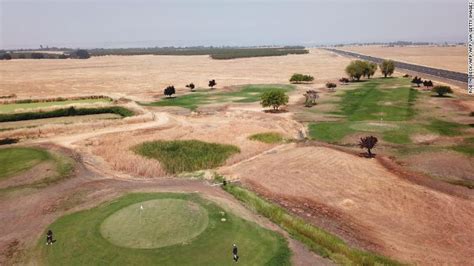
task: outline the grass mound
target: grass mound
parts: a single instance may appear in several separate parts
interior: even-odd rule
[[[27,170],[44,161],[50,159],[50,156],[47,151],[39,149],[31,148],[25,148],[8,148],[0,149],[0,180],[5,179],[12,176]]]
[[[252,140],[258,141],[271,144],[278,143],[284,141],[284,137],[279,133],[273,132],[270,132],[266,133],[260,133],[249,136],[249,139]]]
[[[173,173],[187,172],[214,168],[222,165],[228,157],[236,153],[241,152],[239,148],[233,145],[229,145],[210,143],[194,140],[180,140],[178,141],[155,141],[142,143],[134,148],[135,152],[143,156],[150,158],[157,159],[168,173]]]
[[[212,202],[203,199],[196,194],[160,193],[142,193],[138,194],[131,194],[91,209],[71,214],[58,219],[47,228],[55,232],[56,243],[51,246],[46,246],[43,237],[38,241],[33,256],[40,264],[49,265],[189,265],[229,265],[233,264],[231,251],[233,242],[239,245],[240,265],[290,265],[290,252],[284,238],[276,233],[260,227],[253,223],[244,220],[224,210]],[[132,206],[137,207],[141,204],[156,200],[182,200],[197,205],[206,210],[208,218],[208,224],[204,231],[193,239],[174,245],[159,248],[141,249],[122,247],[113,244],[101,235],[101,224],[114,214]],[[152,219],[170,219],[167,223],[179,225],[185,217],[179,216],[169,216],[157,210],[152,215],[162,215],[166,217]],[[129,217],[128,219],[139,219],[139,217]],[[144,230],[140,227],[135,230]],[[146,205],[143,212],[147,211]],[[158,224],[155,228],[162,226]]]
[[[193,202],[179,199],[157,199],[133,204],[114,213],[104,220],[101,226],[101,235],[115,245],[123,247],[149,249],[173,245],[186,242],[196,237],[204,231],[208,224],[208,215],[206,209]]]

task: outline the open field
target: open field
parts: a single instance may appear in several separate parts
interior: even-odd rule
[[[7,95],[15,92],[19,98],[41,97],[45,95],[68,96],[93,95],[99,92],[110,97],[127,97],[137,100],[148,101],[155,95],[162,95],[164,88],[171,84],[177,88],[178,94],[190,91],[183,86],[192,82],[199,88],[206,87],[210,79],[215,79],[217,83],[217,90],[226,86],[252,84],[285,84],[293,73],[307,73],[315,76],[315,82],[323,83],[329,80],[337,79],[344,75],[344,67],[350,60],[319,49],[311,49],[310,54],[240,59],[230,61],[224,60],[213,60],[206,56],[113,56],[95,57],[85,60],[17,60],[0,62],[0,95]]]
[[[312,49],[310,54],[228,60],[212,60],[205,56],[105,56],[82,60],[14,60],[0,63],[0,95],[17,94],[19,99],[78,96],[99,94],[111,97],[114,105],[132,110],[137,115],[120,119],[79,119],[49,120],[37,119],[17,122],[26,127],[0,131],[0,138],[16,138],[20,143],[0,148],[30,147],[48,152],[48,159],[9,176],[0,183],[0,264],[70,264],[139,263],[225,265],[232,263],[231,244],[237,241],[243,265],[311,265],[401,263],[418,264],[469,264],[473,249],[474,194],[472,189],[474,121],[472,98],[456,92],[448,97],[432,97],[432,92],[411,86],[409,79],[398,77],[383,79],[378,72],[372,79],[343,85],[336,81],[344,75],[344,68],[350,60],[319,49]],[[289,103],[278,112],[266,112],[259,103],[261,93],[270,88],[279,87],[289,96]],[[358,145],[359,137],[374,135],[379,140],[374,150],[375,158],[367,159]],[[305,73],[315,77],[315,83],[290,85],[288,80],[293,73]],[[314,106],[305,107],[303,93],[314,89],[319,95]],[[44,246],[44,233],[50,228],[54,231],[56,242],[53,246]],[[161,94],[167,85],[176,85],[176,98],[167,99]],[[217,79],[217,89],[205,88],[209,79]],[[334,92],[323,87],[327,81],[337,82]],[[191,82],[198,86],[195,93],[183,86]]]
[[[43,240],[39,241],[36,250],[44,265],[74,265],[78,264],[101,265],[105,262],[110,263],[150,265],[208,265],[212,264],[229,265],[229,248],[235,242],[240,244],[242,258],[238,263],[244,265],[289,265],[289,252],[286,242],[281,236],[242,219],[195,195],[183,194],[132,194],[114,201],[89,210],[73,214],[59,219],[48,228],[61,233],[53,247],[45,246]],[[97,256],[96,250],[101,252],[102,256]]]
[[[352,51],[354,52],[377,57],[388,58],[395,60],[427,66],[437,68],[449,70],[463,73],[467,73],[468,62],[467,61],[467,47],[465,46],[444,47],[440,46],[417,46],[391,47],[373,45],[369,46],[349,46],[341,47],[342,50]]]

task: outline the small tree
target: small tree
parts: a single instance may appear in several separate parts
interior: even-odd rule
[[[349,83],[349,79],[344,77],[343,77],[339,79],[339,82],[344,84]]]
[[[423,86],[427,87],[425,88],[433,87],[433,82],[430,80],[427,80],[423,81]]]
[[[372,136],[368,136],[366,137],[360,138],[359,145],[360,148],[363,149],[367,149],[369,158],[370,157],[374,156],[373,155],[371,152],[371,151],[376,145],[378,141],[378,140],[376,137]]]
[[[413,83],[417,85],[419,87],[421,86],[419,85],[423,83],[423,82],[421,78],[416,76],[412,79],[411,83]]]
[[[316,101],[319,97],[319,95],[317,91],[313,90],[308,90],[304,95],[306,99],[305,100],[305,105],[306,107],[310,107],[316,104]]]
[[[332,82],[327,82],[325,86],[327,86],[325,87],[329,89],[327,90],[334,91],[335,91],[335,89],[337,86],[338,85]]]
[[[345,70],[347,74],[350,78],[354,80],[359,81],[361,77],[366,76],[368,72],[368,63],[365,61],[360,60],[357,60],[353,61],[347,66]]]
[[[444,95],[449,93],[453,93],[453,92],[450,86],[440,85],[439,85],[432,88],[432,92],[433,92],[437,93],[439,97],[443,97]]]
[[[217,85],[216,81],[213,79],[214,80],[210,80],[208,85],[212,90],[213,88],[213,87]]]
[[[164,89],[164,95],[168,97],[170,97],[174,94],[175,94],[176,91],[174,86],[168,86],[168,87]]]
[[[314,77],[310,75],[300,74],[296,73],[292,75],[289,81],[292,83],[312,82],[314,79]]]
[[[385,78],[388,76],[390,76],[394,73],[395,69],[395,64],[393,60],[383,60],[383,61],[379,66],[381,71]]]
[[[185,86],[190,89],[192,91],[194,91],[195,87],[196,86],[192,83],[189,84]]]
[[[288,103],[289,98],[285,93],[283,90],[278,90],[272,89],[274,90],[268,90],[262,93],[261,98],[261,102],[262,107],[269,107],[271,106],[275,111],[278,110],[281,105],[284,105]]]

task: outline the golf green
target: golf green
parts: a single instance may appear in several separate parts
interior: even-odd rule
[[[91,209],[74,213],[61,217],[47,228],[53,230],[56,241],[53,245],[45,245],[44,235],[38,242],[33,254],[35,264],[46,265],[233,265],[232,254],[232,244],[236,243],[239,248],[239,265],[290,265],[291,254],[286,241],[281,235],[234,215],[211,201],[204,199],[197,194],[167,193],[133,193]]]

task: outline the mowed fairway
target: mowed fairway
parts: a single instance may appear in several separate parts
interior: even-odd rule
[[[282,236],[244,220],[222,209],[213,203],[194,194],[154,193],[152,194],[130,194],[119,199],[92,209],[68,215],[59,219],[49,227],[55,234],[56,242],[51,246],[45,245],[44,238],[40,240],[36,248],[36,256],[45,265],[209,265],[232,265],[232,243],[239,245],[240,265],[289,265],[290,253],[286,242]]]

